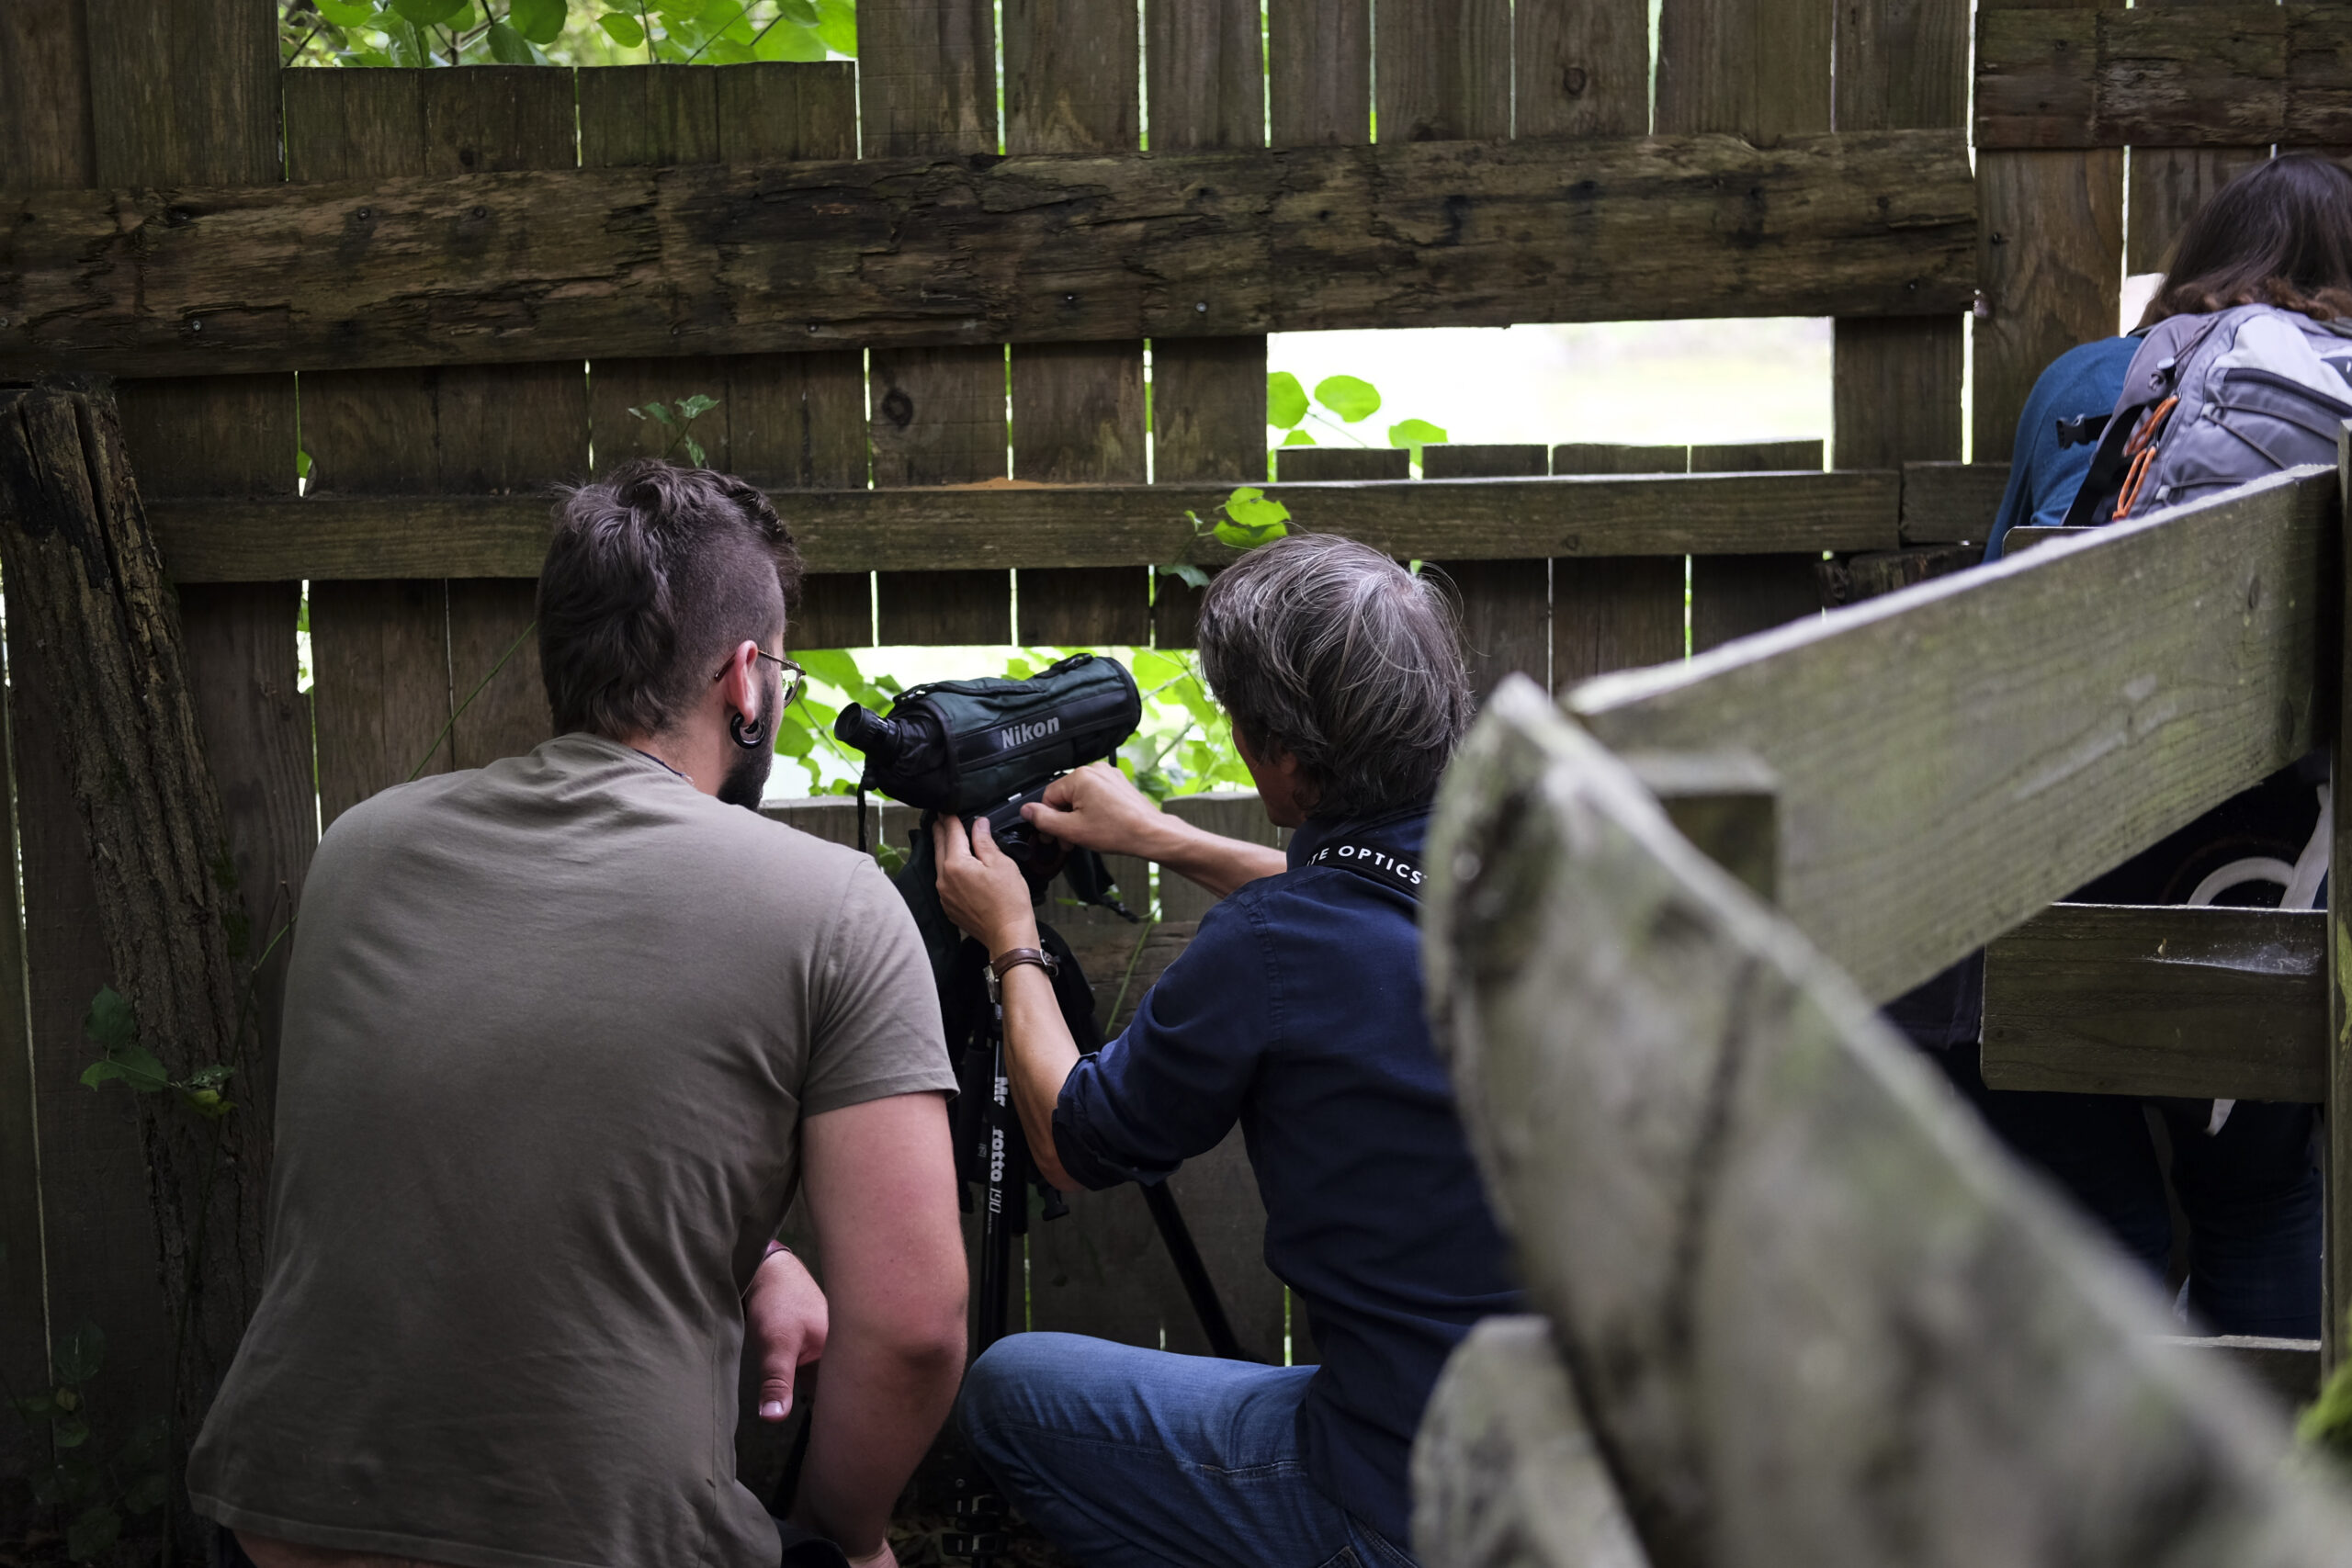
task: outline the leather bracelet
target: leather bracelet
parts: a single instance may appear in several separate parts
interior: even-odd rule
[[[1002,981],[1012,970],[1022,966],[1036,966],[1051,978],[1058,974],[1059,964],[1057,958],[1037,948],[1023,947],[1012,949],[991,960],[986,967],[987,990],[991,1005],[1000,1001]]]

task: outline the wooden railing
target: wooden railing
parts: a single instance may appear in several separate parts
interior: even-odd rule
[[[1432,1405],[1417,1458],[1419,1551],[1431,1564],[1618,1562],[2141,1562],[2161,1539],[2278,1562],[2336,1562],[2348,1518],[2333,1493],[2284,1466],[2286,1427],[2256,1384],[2309,1393],[2312,1373],[2290,1344],[2199,1341],[2188,1356],[2163,1298],[1997,1147],[1872,1008],[1990,940],[1986,1077],[2013,1087],[2327,1100],[2332,1141],[2352,1107],[2323,1006],[2342,1024],[2348,914],[2045,906],[2340,731],[2341,476],[2312,468],[1730,645],[1684,665],[1595,679],[1552,705],[1521,682],[1499,690],[1442,796],[1424,932],[1433,1014],[1497,1206],[1514,1239],[1541,1325],[1487,1327],[1459,1352]],[[2334,1158],[2326,1200],[2328,1356],[2339,1356],[2352,1166]]]

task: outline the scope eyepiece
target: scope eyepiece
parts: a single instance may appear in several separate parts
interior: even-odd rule
[[[897,762],[906,742],[900,725],[891,718],[878,716],[854,702],[845,706],[839,715],[834,730],[837,739],[866,755],[874,767],[887,769]]]

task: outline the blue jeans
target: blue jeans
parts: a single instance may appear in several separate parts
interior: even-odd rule
[[[968,1372],[957,1406],[957,1421],[992,1481],[1032,1524],[1088,1568],[1415,1568],[1411,1555],[1351,1516],[1310,1482],[1299,1452],[1295,1416],[1315,1368],[1278,1368],[1140,1348],[1079,1336],[1042,1332],[1012,1335],[983,1353]]]

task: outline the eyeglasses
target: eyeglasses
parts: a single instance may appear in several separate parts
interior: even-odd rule
[[[754,648],[756,658],[771,660],[789,678],[781,700],[781,706],[789,707],[797,702],[804,693],[808,681],[807,672],[793,660]],[[714,682],[724,677],[731,664],[731,660],[710,677]]]

